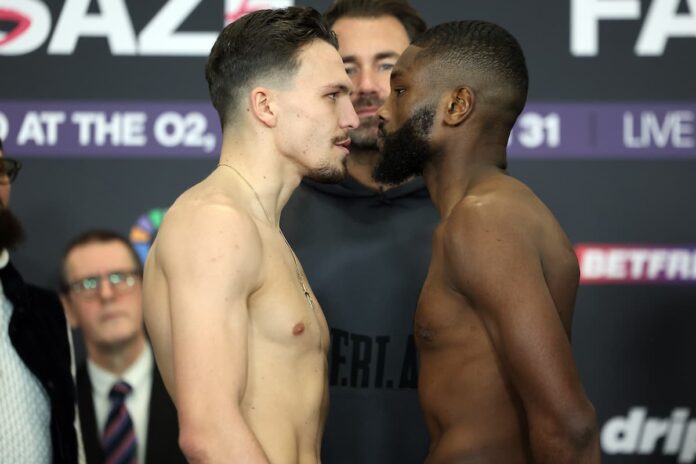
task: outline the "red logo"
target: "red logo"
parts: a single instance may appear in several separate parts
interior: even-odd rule
[[[233,22],[247,14],[259,10],[272,8],[267,5],[262,5],[250,6],[251,0],[242,0],[239,6],[236,10],[228,11],[225,14],[225,25]]]
[[[0,21],[3,21],[13,23],[14,25],[10,31],[4,34],[0,31],[0,46],[4,45],[10,42],[20,35],[29,28],[31,22],[29,18],[13,10],[0,8]]]

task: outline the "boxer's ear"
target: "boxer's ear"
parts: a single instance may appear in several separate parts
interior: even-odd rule
[[[456,126],[464,122],[469,116],[473,110],[475,105],[475,95],[472,89],[466,86],[462,86],[449,93],[445,99],[446,106],[443,119],[445,124],[449,126]]]
[[[265,87],[256,87],[250,91],[250,109],[254,117],[269,127],[274,127],[277,123],[277,114],[274,103],[274,96],[273,91]]]

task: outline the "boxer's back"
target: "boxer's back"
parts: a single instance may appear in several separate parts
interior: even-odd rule
[[[508,350],[524,338],[535,336],[537,327],[525,327],[538,317],[556,319],[558,332],[550,337],[569,337],[578,278],[578,266],[572,247],[553,216],[531,191],[513,179],[502,175],[473,185],[464,198],[441,223],[434,235],[432,263],[416,311],[414,332],[421,360],[419,396],[431,438],[431,447],[427,464],[482,463],[504,462],[508,464],[533,462],[528,431],[528,404],[522,398],[527,387],[519,379],[531,373],[520,374],[523,358],[517,359]],[[477,253],[452,249],[464,241],[468,250],[522,249],[523,259],[499,259],[495,251],[478,260]],[[525,314],[529,300],[545,301],[547,312],[541,315]],[[517,289],[518,294],[498,297],[493,294],[504,295],[506,287]],[[474,267],[467,270],[460,269],[462,259],[472,261],[462,265]],[[499,320],[506,318],[515,323],[507,325]],[[529,355],[521,350],[519,356]]]
[[[304,274],[279,230],[239,207],[229,186],[220,186],[209,178],[180,197],[168,213],[148,258],[145,271],[145,317],[162,377],[177,406],[182,421],[181,407],[195,408],[197,400],[189,401],[178,388],[181,382],[203,382],[211,384],[202,392],[235,387],[221,393],[237,404],[241,416],[272,463],[316,463],[319,459],[319,447],[327,403],[326,352],[329,342],[328,329],[320,307],[311,293],[308,300],[302,289]],[[179,321],[206,318],[213,302],[207,299],[205,283],[197,295],[190,295],[175,286],[195,285],[203,279],[224,281],[238,278],[236,269],[243,274],[252,269],[239,302],[230,297],[227,316],[216,316],[223,326],[193,333]],[[245,262],[222,266],[230,272],[223,276],[215,270],[209,275],[195,275],[206,270],[191,269],[190,279],[185,278],[187,259],[181,254],[198,252],[191,240],[199,241],[202,255],[209,255],[212,268],[218,256],[210,248],[246,248],[245,252],[231,255]],[[190,361],[200,365],[193,369],[177,360],[178,349],[191,343],[199,343],[198,355]],[[233,351],[243,350],[244,356],[234,360],[235,353],[230,353],[230,370],[236,378],[230,384],[225,381],[224,363],[228,353],[212,353],[225,347]],[[223,220],[206,223],[206,209]],[[193,227],[200,232],[198,236],[187,231]],[[230,255],[221,253],[218,259],[229,259]],[[176,315],[188,311],[188,319]]]

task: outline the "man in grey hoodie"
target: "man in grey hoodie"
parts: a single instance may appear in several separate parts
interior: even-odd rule
[[[339,51],[355,88],[352,98],[361,125],[350,133],[352,143],[346,165],[349,176],[340,184],[319,184],[305,179],[283,211],[282,228],[300,260],[330,326],[332,342],[329,354],[330,405],[322,452],[322,461],[334,464],[351,463],[422,463],[427,451],[427,436],[416,393],[418,366],[412,333],[413,315],[430,258],[431,235],[438,218],[422,179],[417,176],[397,186],[384,185],[372,179],[372,171],[379,158],[377,139],[378,119],[375,113],[390,92],[389,79],[392,66],[414,37],[425,30],[425,22],[407,2],[388,0],[337,0],[324,15],[339,39]]]

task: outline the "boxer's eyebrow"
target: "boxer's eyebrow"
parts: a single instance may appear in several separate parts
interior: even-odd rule
[[[374,54],[373,61],[378,61],[389,58],[398,59],[400,54],[394,51],[385,51]],[[356,55],[346,55],[342,57],[344,63],[352,64],[360,61]]]
[[[352,92],[352,88],[347,85],[338,83],[334,84],[330,84],[325,86],[324,88],[324,92],[338,92],[344,94],[349,94]]]

